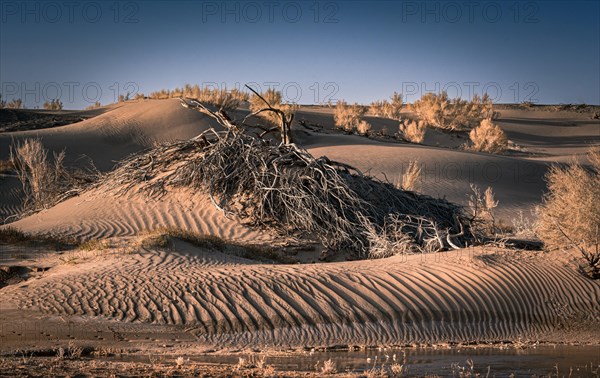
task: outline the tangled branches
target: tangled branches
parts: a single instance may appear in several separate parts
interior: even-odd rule
[[[376,243],[376,235],[384,235],[394,221],[399,241],[391,244],[394,250],[389,254],[406,251],[442,249],[462,244],[471,239],[468,223],[459,206],[446,201],[397,189],[392,185],[364,175],[350,166],[332,161],[325,157],[315,158],[307,151],[291,143],[276,144],[258,137],[250,136],[220,112],[213,112],[201,104],[182,100],[183,105],[213,116],[226,130],[219,132],[211,129],[190,140],[163,145],[126,160],[103,181],[107,187],[118,187],[127,192],[135,187],[152,196],[161,196],[173,187],[186,187],[208,194],[216,208],[228,215],[232,214],[251,226],[272,228],[285,235],[319,241],[328,249],[349,249],[364,256]]]

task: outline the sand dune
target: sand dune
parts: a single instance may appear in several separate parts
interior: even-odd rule
[[[600,323],[600,284],[582,277],[558,251],[553,254],[497,251],[465,250],[421,256],[397,257],[382,260],[298,265],[265,265],[213,251],[201,250],[178,241],[174,250],[145,249],[131,254],[107,250],[78,260],[75,265],[54,262],[53,267],[38,278],[2,288],[2,311],[16,310],[107,321],[119,320],[129,324],[173,325],[186,330],[199,341],[215,346],[290,346],[351,344],[374,345],[420,342],[531,340],[562,341],[582,335],[594,342],[600,341],[592,332]],[[580,153],[588,143],[599,142],[593,134],[597,124],[578,115],[554,117],[552,112],[504,111],[499,124],[527,151],[519,155],[498,156],[427,145],[399,144],[333,132],[332,110],[304,109],[296,117],[323,125],[322,133],[297,127],[297,141],[315,155],[347,163],[383,180],[396,181],[410,160],[418,160],[424,169],[420,192],[465,204],[471,182],[482,188],[492,186],[500,203],[497,216],[508,223],[522,210],[527,217],[531,208],[540,202],[545,186],[543,178],[550,161],[564,161],[570,153]],[[275,243],[274,235],[247,227],[219,213],[204,194],[174,191],[155,201],[135,192],[121,197],[108,190],[92,189],[42,212],[10,224],[23,231],[76,237],[81,239],[116,238],[125,243],[143,231],[173,226],[242,243]],[[0,134],[0,159],[6,159],[11,140],[40,135],[46,147],[57,151],[65,148],[72,162],[81,154],[87,154],[101,170],[107,171],[121,158],[156,143],[190,138],[214,125],[207,117],[184,108],[175,100],[143,101],[108,109],[95,117],[69,126]],[[12,189],[19,187],[15,178],[3,176],[1,180],[0,215],[17,212],[18,200]],[[465,140],[431,131],[425,143],[456,147]],[[394,127],[395,121],[369,117],[375,128]]]
[[[264,242],[272,239],[267,233],[253,230],[240,224],[236,219],[228,219],[220,212],[216,210],[207,196],[183,191],[169,193],[158,200],[152,200],[144,196],[136,194],[122,197],[103,191],[95,190],[67,200],[50,209],[25,218],[11,224],[11,226],[30,233],[40,233],[75,237],[83,240],[136,235],[143,231],[149,231],[161,228],[178,228],[202,234],[211,234],[231,241]]]
[[[558,329],[566,335],[600,323],[600,285],[579,275],[569,268],[550,261],[547,255],[503,258],[516,252],[474,251],[474,258],[466,251],[444,253],[428,256],[395,257],[381,260],[307,265],[263,265],[211,251],[201,250],[180,244],[178,251],[143,250],[138,254],[116,256],[108,254],[72,265],[59,266],[37,280],[3,289],[4,307],[40,310],[49,314],[90,316],[136,323],[170,324],[183,326],[200,341],[219,347],[285,346],[384,345],[420,342],[531,340],[552,340],[550,334]]]
[[[197,112],[193,112],[183,108],[177,98],[168,100],[148,100],[131,103],[111,109],[96,117],[74,124],[55,128],[7,133],[0,134],[0,159],[7,159],[9,148],[13,141],[25,138],[38,137],[42,139],[44,146],[52,151],[60,152],[65,149],[69,163],[83,155],[88,156],[101,171],[109,170],[114,166],[115,162],[130,154],[152,146],[155,142],[164,142],[190,138],[209,128],[218,126],[208,117]]]

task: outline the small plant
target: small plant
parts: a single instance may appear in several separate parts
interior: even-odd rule
[[[401,137],[405,140],[409,142],[416,143],[423,143],[425,135],[427,126],[424,121],[420,120],[418,121],[405,119],[400,122],[399,129],[399,133]]]
[[[337,370],[335,362],[331,359],[324,361],[323,365],[321,368],[321,373],[326,374],[333,374],[337,373]]]
[[[481,233],[490,235],[494,233],[496,230],[494,210],[498,205],[498,201],[495,200],[495,196],[491,187],[487,187],[483,194],[477,185],[471,184],[472,193],[469,197],[468,206],[472,217],[473,227]]]
[[[406,169],[402,174],[400,182],[397,182],[395,186],[399,189],[414,191],[417,189],[420,178],[421,180],[422,169],[419,165],[417,160],[410,160]]]
[[[588,169],[575,161],[567,166],[554,165],[546,175],[548,190],[539,209],[539,217],[534,230],[548,248],[576,248],[581,254],[587,265],[583,270],[592,278],[600,278],[600,205],[600,153],[600,145],[589,149],[588,156],[591,165]]]
[[[343,130],[349,133],[354,132],[359,126],[361,122],[361,118],[366,112],[365,108],[361,106],[356,103],[352,105],[348,105],[345,101],[341,100],[337,102],[334,113],[334,119],[336,128]]]
[[[508,140],[503,130],[495,124],[493,123],[491,119],[485,119],[481,121],[480,126],[479,126],[471,130],[469,134],[471,145],[469,148],[476,151],[491,153],[503,153],[508,147]]]

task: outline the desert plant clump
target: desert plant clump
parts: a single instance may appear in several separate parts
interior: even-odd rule
[[[78,194],[99,176],[93,167],[87,169],[69,170],[64,167],[65,152],[54,153],[52,163],[48,157],[48,152],[43,146],[39,139],[26,139],[11,147],[10,158],[14,165],[24,194],[24,214],[50,207],[61,201]]]
[[[487,187],[485,191],[482,193],[479,187],[471,183],[471,193],[468,199],[468,207],[471,218],[471,224],[474,229],[477,230],[477,234],[487,236],[492,236],[496,233],[495,210],[499,203],[495,198],[495,195],[491,187]]]
[[[424,140],[427,127],[424,121],[420,120],[418,121],[405,119],[400,122],[399,129],[399,136],[403,139],[408,142],[417,143],[422,143]]]
[[[491,98],[486,94],[482,97],[475,95],[471,101],[463,100],[458,98],[450,100],[446,92],[441,92],[440,94],[428,93],[424,95],[418,100],[413,103],[412,108],[418,115],[428,126],[444,130],[451,131],[469,130],[481,122],[485,118],[494,118],[498,115],[493,111]]]
[[[274,144],[268,140],[252,136],[222,116],[197,103],[185,106],[212,116],[224,126],[225,132],[211,129],[189,140],[165,144],[126,159],[97,185],[117,195],[125,193],[135,188],[155,197],[166,193],[170,188],[183,187],[205,192],[215,207],[226,214],[236,215],[242,222],[255,227],[266,227],[278,232],[283,236],[300,237],[319,242],[330,250],[349,249],[364,257],[369,248],[369,224],[380,233],[391,213],[400,218],[397,231],[407,235],[408,249],[417,250],[426,245],[441,249],[453,245],[462,245],[472,238],[467,218],[461,207],[444,200],[397,189],[392,185],[364,175],[348,165],[332,161],[325,157],[315,158],[307,151],[291,143]]]
[[[586,167],[576,161],[567,166],[553,165],[546,176],[548,190],[538,211],[539,216],[535,226],[535,232],[548,248],[555,249],[577,248],[588,265],[583,269],[593,278],[600,278],[600,205],[600,153],[600,146],[589,149],[588,157],[592,166]]]
[[[410,191],[415,191],[417,188],[421,179],[422,169],[417,160],[410,160],[406,169],[403,173],[399,185],[396,185],[397,188]]]
[[[367,122],[363,120],[362,120],[358,123],[357,128],[357,130],[358,134],[367,136],[371,133],[372,125]]]
[[[350,105],[346,102],[342,100],[339,100],[336,105],[334,113],[334,120],[336,128],[343,130],[349,133],[354,132],[358,127],[361,122],[362,116],[366,113],[366,109],[356,103],[352,105]]]
[[[481,121],[480,126],[479,126],[471,130],[469,134],[471,144],[468,148],[476,151],[490,153],[501,153],[508,149],[508,140],[506,135],[500,127],[493,123],[491,119],[485,119]]]

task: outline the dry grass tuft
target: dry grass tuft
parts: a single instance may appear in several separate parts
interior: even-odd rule
[[[481,152],[494,153],[503,153],[508,147],[508,140],[506,135],[500,127],[493,123],[491,119],[484,119],[479,126],[471,130],[469,134],[471,145],[469,149]]]
[[[420,100],[415,101],[412,108],[428,126],[450,131],[459,130],[470,130],[482,120],[488,118],[495,118],[497,114],[493,111],[491,98],[486,94],[482,97],[475,95],[471,101],[463,100],[459,98],[455,99],[450,99],[445,91],[439,94],[428,93],[422,96]]]
[[[48,153],[39,139],[26,139],[11,147],[10,156],[22,185],[22,190],[24,194],[24,214],[50,207],[61,201],[78,194],[99,176],[92,166],[87,170],[67,170],[64,166],[65,152],[54,154],[52,163],[48,158]]]
[[[402,179],[400,184],[400,188],[404,190],[414,191],[417,190],[420,179],[421,179],[422,169],[419,165],[417,160],[410,160],[407,168],[402,175]]]
[[[421,120],[418,121],[405,119],[400,122],[399,129],[399,133],[401,137],[405,140],[409,142],[416,143],[422,143],[424,139],[427,127],[426,123]]]
[[[496,227],[494,210],[498,205],[498,201],[495,200],[495,196],[492,188],[488,186],[482,195],[480,188],[475,185],[471,184],[472,194],[469,195],[468,206],[472,219],[472,226],[476,229],[478,234],[487,235],[494,235],[496,231]]]
[[[341,100],[337,102],[334,113],[334,119],[336,128],[343,130],[349,133],[353,132],[358,128],[361,121],[361,117],[366,113],[366,109],[356,103],[352,105],[348,105],[345,101]]]
[[[337,368],[335,362],[331,359],[324,361],[323,365],[320,369],[320,372],[324,374],[333,374],[337,373]]]
[[[566,166],[554,165],[548,172],[546,178],[548,186],[548,190],[539,209],[539,217],[534,230],[548,248],[577,248],[587,263],[586,271],[592,278],[600,278],[600,146],[595,146],[587,153],[592,167],[587,168],[576,162]]]

